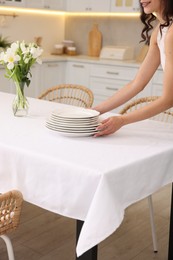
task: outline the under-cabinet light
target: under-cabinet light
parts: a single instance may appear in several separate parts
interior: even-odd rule
[[[139,17],[140,13],[138,12],[109,12],[105,13],[95,12],[69,12],[63,11],[47,10],[43,9],[25,8],[21,8],[5,6],[0,6],[0,11],[11,12],[16,13],[33,14],[52,15],[57,15],[76,16],[96,16],[119,17],[127,18],[132,17]]]
[[[65,15],[70,16],[97,16],[118,17],[128,18],[131,17],[139,17],[140,15],[140,13],[138,12],[110,12],[106,13],[92,12],[66,12]]]

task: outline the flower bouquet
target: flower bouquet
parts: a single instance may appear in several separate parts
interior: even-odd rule
[[[0,64],[4,65],[6,70],[6,74],[5,75],[8,79],[12,79],[15,84],[16,88],[16,96],[13,103],[13,109],[14,115],[19,116],[27,115],[29,105],[27,100],[24,94],[24,88],[26,84],[27,88],[30,84],[31,78],[32,77],[31,70],[32,65],[35,63],[41,64],[42,63],[40,57],[43,51],[41,48],[34,43],[32,43],[26,44],[23,40],[21,43],[19,41],[12,43],[10,47],[7,50],[0,53]]]

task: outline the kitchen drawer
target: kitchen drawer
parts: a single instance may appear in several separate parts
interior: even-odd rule
[[[55,86],[61,84],[63,84],[65,79],[65,63],[60,61],[58,62],[55,61],[51,62],[43,62],[42,66],[40,67],[41,73],[41,77],[42,83],[40,89],[39,88],[40,92],[41,93],[47,89]]]
[[[77,62],[69,62],[67,63],[66,78],[66,83],[71,84],[83,85],[84,86],[89,87],[90,69],[90,64]]]
[[[92,89],[93,93],[97,95],[97,94],[100,95],[104,96],[105,98],[108,97],[112,96],[112,95],[126,84],[130,81],[121,80],[109,79],[102,78],[102,79],[95,77],[91,77],[90,82],[90,88]]]
[[[91,69],[91,76],[99,77],[102,78],[119,79],[132,80],[135,76],[137,72],[137,69],[135,68],[131,68],[123,66],[108,66],[98,65],[96,66],[92,66]]]
[[[94,96],[94,106],[104,101],[108,98],[110,97],[126,84],[130,81],[121,80],[109,79],[102,78],[92,77],[91,76],[90,83],[90,87],[93,92]],[[122,106],[113,110],[112,112],[118,113],[121,110]]]
[[[90,82],[90,88],[92,89],[94,96],[94,106],[97,105],[113,95],[114,94],[128,83],[129,83],[129,80],[107,79],[103,78],[91,77]],[[137,98],[151,95],[151,89],[152,91],[151,85],[151,81],[146,88],[134,98]],[[125,106],[123,105],[113,110],[112,112],[116,112],[117,113]],[[158,88],[158,85],[157,86]]]

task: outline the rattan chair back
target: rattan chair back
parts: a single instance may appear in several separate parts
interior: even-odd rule
[[[21,213],[21,209],[23,200],[23,196],[22,196],[21,192],[20,192],[16,190],[11,190],[13,191],[10,191],[0,195],[0,235],[8,234],[11,231],[15,229],[16,229],[19,224],[20,217]]]
[[[156,101],[154,100],[158,99],[158,96],[148,96],[150,97],[145,97],[137,99],[132,101],[126,105],[124,107],[119,113],[121,114],[125,114],[131,112],[147,105],[151,102]],[[151,118],[151,119],[164,122],[173,123],[173,108],[171,108],[167,110]]]
[[[79,85],[67,84],[63,84],[48,89],[42,94],[37,98],[42,99],[43,99],[56,102],[61,103],[82,107],[89,108],[92,106],[94,98],[93,93],[91,90],[86,87]]]

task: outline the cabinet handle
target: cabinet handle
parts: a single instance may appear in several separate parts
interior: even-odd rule
[[[119,72],[117,72],[107,71],[107,74],[118,75],[119,75]]]
[[[118,88],[110,87],[106,87],[107,91],[108,90],[118,91],[119,89]]]
[[[73,67],[82,68],[84,68],[84,65],[81,65],[73,64]]]
[[[47,64],[48,67],[58,67],[58,64]]]

